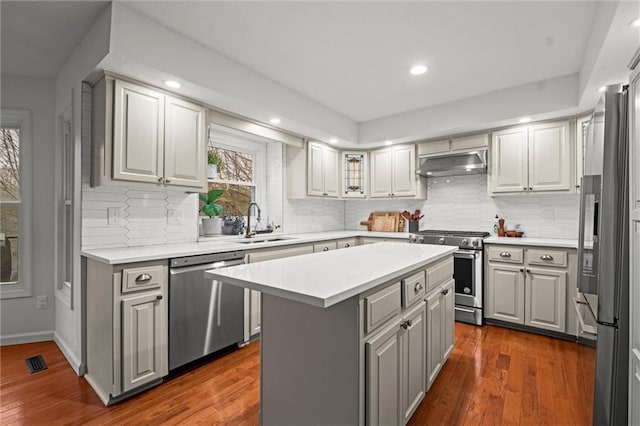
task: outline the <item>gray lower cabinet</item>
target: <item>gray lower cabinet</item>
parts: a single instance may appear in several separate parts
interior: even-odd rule
[[[413,414],[424,397],[426,385],[425,384],[426,348],[427,331],[426,304],[423,300],[403,315],[404,324],[406,328],[403,327],[400,337],[402,352],[402,409],[403,423],[407,422]]]
[[[576,256],[574,250],[536,247],[487,246],[486,281],[486,318],[562,333],[576,335],[576,320],[571,298],[576,292],[575,285]]]
[[[168,312],[167,305],[168,283],[168,269],[167,260],[119,265],[110,265],[84,258],[83,267],[86,278],[86,322],[87,326],[86,347],[86,378],[106,406],[134,393],[160,383],[168,373]]]
[[[427,340],[426,377],[426,390],[430,388],[441,369],[453,350],[454,342],[454,281],[450,278],[430,292],[426,299],[427,331],[426,330]]]

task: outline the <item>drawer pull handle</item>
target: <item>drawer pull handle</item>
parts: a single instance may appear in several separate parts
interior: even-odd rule
[[[422,284],[421,283],[417,283],[415,286],[415,291],[416,293],[422,290],[423,288]]]
[[[531,272],[531,270],[530,269],[526,269],[526,272],[530,274]]]
[[[442,296],[443,295],[447,295],[449,293],[449,289],[445,289],[441,291]]]
[[[552,261],[554,260],[553,256],[552,256],[548,254],[543,254],[545,255],[540,256],[540,259],[544,261]]]
[[[323,251],[327,251],[330,249],[328,247],[324,247],[323,250]]]
[[[163,296],[161,295],[157,295],[156,298],[156,300],[162,300],[163,298]]]
[[[150,274],[144,273],[139,275],[135,278],[135,279],[136,284],[143,284],[143,283],[152,279],[152,277]]]
[[[407,320],[400,324],[400,328],[401,327],[406,330],[407,329],[412,325],[412,321],[411,320]]]
[[[349,242],[348,244],[347,242],[345,245],[345,248],[349,248],[350,246]]]
[[[509,258],[511,257],[511,253],[504,251],[499,254],[501,256],[499,257]]]

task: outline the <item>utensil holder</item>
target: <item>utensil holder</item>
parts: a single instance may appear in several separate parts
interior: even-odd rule
[[[419,231],[419,222],[417,221],[409,221],[408,224],[408,230],[410,233],[414,233]]]

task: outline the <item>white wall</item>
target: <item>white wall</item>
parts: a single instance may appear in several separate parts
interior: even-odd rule
[[[370,212],[375,211],[420,209],[425,216],[420,222],[420,229],[443,229],[493,232],[493,222],[496,214],[505,219],[507,224],[520,224],[527,237],[565,238],[578,239],[579,194],[538,194],[506,195],[492,198],[487,195],[487,174],[479,175],[427,179],[428,188],[426,201],[347,201],[345,209],[345,229],[367,229],[358,223],[367,219]]]
[[[32,196],[32,240],[30,244],[32,265],[26,265],[31,271],[33,297],[0,300],[0,337],[3,344],[19,343],[29,341],[52,340],[54,328],[54,285],[55,247],[54,234],[56,201],[54,197],[55,191],[55,165],[51,159],[55,157],[55,80],[48,79],[2,75],[0,79],[2,96],[1,101],[2,108],[31,110],[33,131],[32,194],[26,194]],[[36,310],[36,296],[45,295],[48,300],[48,309]]]

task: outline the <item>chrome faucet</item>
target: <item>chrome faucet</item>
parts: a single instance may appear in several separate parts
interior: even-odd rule
[[[252,232],[250,226],[251,208],[254,204],[255,205],[258,213],[257,220],[260,221],[261,219],[261,212],[260,208],[257,203],[253,202],[251,202],[248,207],[247,218],[247,227],[246,231],[245,238],[250,238],[255,235],[256,235],[256,232]]]

